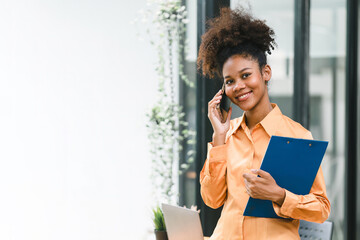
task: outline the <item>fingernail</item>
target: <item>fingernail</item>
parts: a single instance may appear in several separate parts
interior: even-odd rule
[[[256,169],[251,169],[251,172],[255,173],[259,170]]]

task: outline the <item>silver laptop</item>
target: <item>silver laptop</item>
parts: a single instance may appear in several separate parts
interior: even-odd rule
[[[162,203],[162,209],[164,216],[167,232],[169,240],[204,240],[203,233],[200,220],[199,213],[193,210],[188,209],[181,207],[170,205]]]

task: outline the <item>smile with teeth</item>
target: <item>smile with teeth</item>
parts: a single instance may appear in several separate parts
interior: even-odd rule
[[[239,100],[243,100],[247,99],[251,92],[251,91],[238,97]]]

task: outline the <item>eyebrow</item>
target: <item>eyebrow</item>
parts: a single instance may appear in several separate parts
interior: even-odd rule
[[[237,73],[240,73],[252,68],[249,67],[247,67],[242,69]],[[231,76],[225,76],[224,79],[229,78],[231,78]]]

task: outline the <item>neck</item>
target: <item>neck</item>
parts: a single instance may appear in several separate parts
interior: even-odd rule
[[[251,131],[258,123],[262,121],[273,108],[270,102],[270,101],[261,109],[259,109],[251,111],[246,111],[245,114],[246,120],[246,124],[250,130]]]

